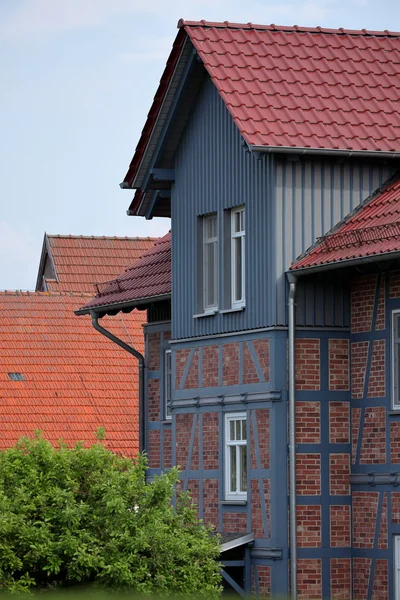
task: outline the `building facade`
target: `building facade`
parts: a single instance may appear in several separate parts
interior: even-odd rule
[[[300,598],[373,599],[400,598],[400,534],[399,405],[397,398],[400,289],[398,266],[400,232],[386,229],[396,220],[400,202],[396,173],[400,163],[400,120],[392,107],[400,103],[400,92],[393,78],[400,63],[399,35],[388,33],[182,22],[140,141],[122,187],[137,189],[129,211],[133,216],[171,216],[170,282],[154,292],[138,293],[144,274],[148,283],[167,273],[163,258],[136,277],[121,277],[84,308],[98,315],[147,306],[144,446],[149,456],[149,478],[174,464],[181,467],[181,486],[190,491],[200,517],[222,534],[221,559],[225,583],[241,595],[252,591],[261,596],[295,594]],[[295,348],[295,516],[289,508],[288,452],[290,325],[287,308],[289,280],[296,283]],[[385,211],[371,210],[384,198]],[[340,238],[343,227],[353,230]]]

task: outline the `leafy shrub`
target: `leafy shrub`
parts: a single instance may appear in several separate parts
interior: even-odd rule
[[[23,591],[39,588],[92,584],[120,590],[132,590],[144,594],[176,594],[217,597],[220,590],[220,577],[218,564],[219,542],[212,532],[196,519],[194,509],[187,494],[180,494],[174,499],[174,491],[178,478],[178,469],[172,469],[150,483],[145,482],[146,462],[144,457],[139,457],[136,462],[118,456],[107,450],[99,443],[88,449],[79,444],[70,449],[63,445],[58,451],[38,435],[33,439],[23,438],[12,448],[0,453],[0,590]]]

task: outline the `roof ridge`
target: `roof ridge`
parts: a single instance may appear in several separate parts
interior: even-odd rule
[[[83,292],[61,291],[45,291],[23,290],[0,290],[0,296],[40,296],[75,297],[93,297],[93,293],[89,292]]]
[[[159,237],[145,236],[136,236],[132,237],[128,236],[112,236],[90,235],[84,235],[62,234],[46,234],[48,238],[67,239],[99,239],[116,240],[139,241],[137,240],[144,241],[155,241],[159,239]]]
[[[378,31],[362,29],[356,30],[346,29],[342,27],[336,29],[330,28],[324,28],[320,26],[311,27],[294,25],[292,26],[269,24],[271,25],[254,24],[250,22],[246,23],[235,23],[227,21],[221,22],[215,22],[203,20],[197,21],[188,21],[180,18],[177,25],[178,28],[189,27],[208,27],[234,29],[250,29],[274,31],[306,33],[318,33],[338,35],[349,35],[381,37],[400,37],[400,32],[396,32],[387,30]]]

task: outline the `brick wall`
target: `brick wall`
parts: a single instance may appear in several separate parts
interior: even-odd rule
[[[219,368],[218,364],[219,356],[219,350],[218,345],[212,345],[208,346],[203,346],[203,363],[202,368],[203,372],[202,379],[202,387],[214,387],[218,386],[219,376]]]
[[[298,597],[303,598],[307,600],[312,599],[317,599],[322,597],[322,563],[321,559],[298,559]]]
[[[351,559],[334,558],[330,562],[331,590],[331,600],[349,600],[351,597],[351,590],[352,570]]]
[[[354,279],[352,288],[351,301],[351,327],[352,333],[356,333],[370,331],[372,326],[372,319],[375,296],[377,275],[367,275],[369,276],[358,277]]]
[[[333,391],[345,390],[349,390],[349,340],[345,339],[329,339],[329,389]]]
[[[296,380],[296,390],[320,390],[320,340],[304,338],[305,339],[296,339],[295,356],[295,366],[296,372],[295,376]]]

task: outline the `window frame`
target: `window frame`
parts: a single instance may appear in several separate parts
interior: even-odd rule
[[[248,496],[248,420],[246,412],[239,412],[235,413],[225,413],[225,428],[224,451],[225,483],[225,500],[236,501],[246,501]],[[245,446],[246,446],[246,464],[245,468],[246,484],[246,490],[235,489],[237,491],[231,491],[231,476],[232,470],[230,449],[232,446],[236,447],[236,481],[241,482],[243,474],[241,470],[240,452],[239,448]],[[230,423],[233,421],[246,421],[246,439],[242,440],[230,440]]]
[[[394,581],[394,596],[395,600],[398,600],[400,597],[400,535],[396,533],[393,537],[393,559]]]
[[[244,205],[242,205],[231,209],[230,213],[230,222],[231,226],[230,237],[231,263],[231,307],[239,309],[245,307],[245,244],[246,216],[246,210]],[[235,240],[241,237],[241,290],[242,294],[240,299],[235,298],[236,287],[237,263],[237,258],[235,250]],[[235,218],[238,213],[242,213],[243,227],[239,232],[235,232]]]
[[[392,310],[391,319],[391,380],[392,378],[391,387],[391,405],[393,410],[400,410],[400,376],[398,364],[400,359],[400,353],[399,349],[400,345],[400,336],[396,336],[396,326],[400,318],[400,309]]]
[[[205,314],[214,314],[218,309],[218,270],[219,250],[218,227],[218,214],[215,212],[203,216],[202,220],[202,294],[203,298],[202,307]],[[208,292],[208,259],[207,246],[213,244],[214,250],[214,298],[215,300],[213,304],[207,304]],[[216,235],[213,237],[207,237],[207,222],[212,219],[215,219],[215,223]]]
[[[170,421],[172,418],[171,410],[172,390],[172,356],[171,349],[166,349],[164,352],[164,409],[164,420]],[[168,394],[168,377],[170,377],[170,385],[169,383],[170,390],[170,394]],[[168,359],[169,361],[169,369],[168,366]]]

